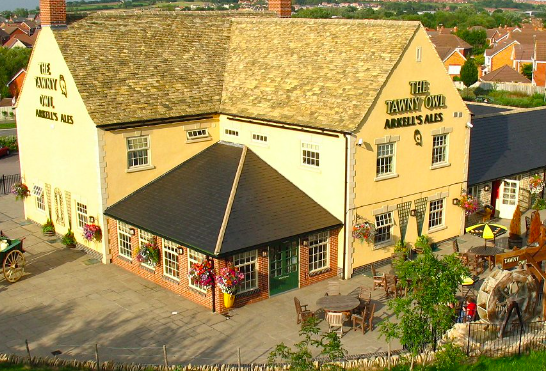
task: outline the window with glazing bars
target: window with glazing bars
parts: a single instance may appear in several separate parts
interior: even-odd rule
[[[387,143],[378,145],[377,150],[377,161],[376,172],[377,176],[394,173],[394,143]]]
[[[34,192],[32,192],[35,197],[36,204],[36,208],[42,211],[45,211],[45,199],[43,189],[42,187],[35,185],[34,184],[33,191]]]
[[[317,233],[309,236],[309,272],[311,272],[325,268],[329,267],[328,259],[329,234],[328,230],[324,232]]]
[[[128,167],[131,168],[142,166],[149,165],[149,136],[142,136],[140,137],[127,138],[127,149],[128,163]]]
[[[209,136],[208,133],[207,129],[197,129],[195,130],[190,130],[186,132],[187,136],[187,139],[191,140],[192,139],[205,138]]]
[[[83,229],[85,224],[88,224],[88,221],[87,206],[84,204],[76,201],[76,210],[77,224],[78,228]]]
[[[196,251],[189,249],[187,249],[188,253],[188,272],[191,268],[192,264],[197,263],[201,263],[206,259],[205,255]],[[189,286],[200,291],[206,292],[206,288],[205,288],[197,282],[194,282],[194,281],[190,279]]]
[[[432,162],[433,165],[437,164],[446,163],[447,161],[447,137],[446,133],[441,135],[434,135],[433,138]]]
[[[118,229],[118,243],[119,255],[123,256],[127,258],[132,259],[132,248],[131,241],[130,226],[123,222],[118,221],[117,225]]]
[[[178,249],[178,245],[171,241],[163,240],[163,271],[165,275],[174,279],[179,280],[179,268],[178,255],[179,257]]]
[[[444,200],[445,199],[440,199],[438,200],[430,201],[429,218],[429,229],[443,225]]]
[[[393,223],[393,212],[388,212],[381,214],[375,216],[375,224],[376,232],[374,238],[374,243],[377,244],[389,241],[391,240],[392,236],[391,232]]]
[[[237,292],[240,293],[254,289],[258,287],[257,270],[257,249],[252,251],[246,252],[234,255],[233,259],[234,265],[241,272],[244,274],[244,279],[238,286]]]
[[[302,164],[312,166],[319,167],[320,164],[320,160],[319,145],[310,143],[302,143]]]

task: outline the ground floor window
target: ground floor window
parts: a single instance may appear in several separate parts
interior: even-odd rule
[[[243,253],[234,255],[233,259],[234,265],[241,272],[244,274],[244,278],[242,282],[238,285],[238,292],[240,293],[252,290],[258,287],[257,270],[257,250],[247,252]]]
[[[317,233],[309,236],[309,272],[316,271],[328,267],[329,265],[328,261],[329,251],[328,244],[329,246],[329,231]]]
[[[188,271],[190,270],[193,264],[197,263],[201,263],[205,261],[206,257],[206,255],[190,249],[188,249]],[[190,279],[189,284],[189,286],[197,290],[201,291],[206,292],[206,288],[201,285],[197,282],[196,282],[192,279]]]
[[[165,275],[174,279],[179,280],[178,246],[178,245],[171,241],[163,240],[163,265],[164,269],[163,271]]]
[[[34,184],[33,191],[34,192],[32,192],[35,197],[35,201],[36,207],[38,210],[45,211],[45,199],[43,189],[42,187],[35,185]]]
[[[127,258],[132,259],[132,253],[131,236],[130,229],[129,225],[123,222],[118,221],[117,225],[118,227],[118,243],[119,255]]]
[[[430,201],[429,218],[429,230],[443,225],[444,213],[444,199],[440,199],[438,200]]]
[[[386,212],[388,213],[379,214],[375,216],[376,226],[376,232],[374,238],[374,243],[377,244],[385,243],[390,241],[392,237],[392,233],[391,233],[393,222],[393,212]]]
[[[87,225],[88,223],[87,206],[84,204],[76,201],[76,210],[77,222],[78,228],[83,229],[86,223]]]

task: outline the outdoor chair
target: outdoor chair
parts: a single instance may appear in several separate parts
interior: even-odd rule
[[[391,296],[397,297],[397,279],[395,275],[386,275],[384,278],[384,285],[385,289],[386,297],[390,297]]]
[[[369,305],[371,302],[371,289],[368,287],[361,286],[359,289],[359,293],[358,297],[361,303],[359,307],[363,307]]]
[[[529,233],[531,222],[531,217],[526,216],[525,219],[525,224],[526,230],[525,235],[527,238]]]
[[[326,291],[326,296],[341,295],[340,290],[340,285],[339,281],[329,281],[328,284],[327,293]]]
[[[333,332],[331,331],[337,332],[340,338],[343,336],[343,329],[344,315],[343,313],[335,312],[329,312],[327,313],[326,314],[326,319],[328,323],[329,327],[329,332]]]
[[[371,264],[371,269],[373,277],[373,290],[374,290],[379,287],[379,288],[384,287],[384,280],[385,274],[383,273],[378,273],[375,269],[373,264]]]
[[[301,305],[300,301],[295,296],[294,299],[297,315],[297,324],[299,324],[311,317],[314,317],[314,312],[307,309],[307,305]]]
[[[369,310],[367,314],[368,328],[369,331],[373,331],[373,321],[375,312],[375,308],[376,304],[375,303],[371,305],[371,310]]]
[[[459,254],[459,252],[460,252],[458,243],[457,239],[454,239],[453,242],[453,251],[455,254]]]
[[[352,319],[352,323],[353,323],[352,327],[354,331],[356,331],[358,327],[359,324],[360,326],[364,335],[366,328],[365,321],[366,323],[367,312],[367,308],[363,308],[359,313],[360,314],[353,314]]]

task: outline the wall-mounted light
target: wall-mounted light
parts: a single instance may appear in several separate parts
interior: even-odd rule
[[[411,209],[410,211],[410,215],[415,217],[416,215],[416,209]]]
[[[184,248],[182,246],[178,246],[178,253],[179,255],[183,255],[184,253]]]
[[[90,223],[94,223],[95,222],[95,218],[93,216],[89,216],[89,219]]]
[[[490,185],[485,185],[483,189],[483,190],[487,192],[491,190]]]
[[[303,246],[306,247],[308,246],[308,240],[303,240],[302,243]]]
[[[136,232],[135,228],[129,228],[129,232],[131,236],[133,236],[137,233]]]
[[[454,198],[452,201],[453,205],[457,205],[456,206],[460,205],[460,200],[458,198]]]
[[[268,256],[268,251],[267,249],[263,249],[261,254],[263,258],[267,258]]]

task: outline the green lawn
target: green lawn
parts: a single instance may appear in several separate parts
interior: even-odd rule
[[[0,129],[9,129],[16,128],[16,123],[14,122],[7,122],[5,123],[0,123]]]

